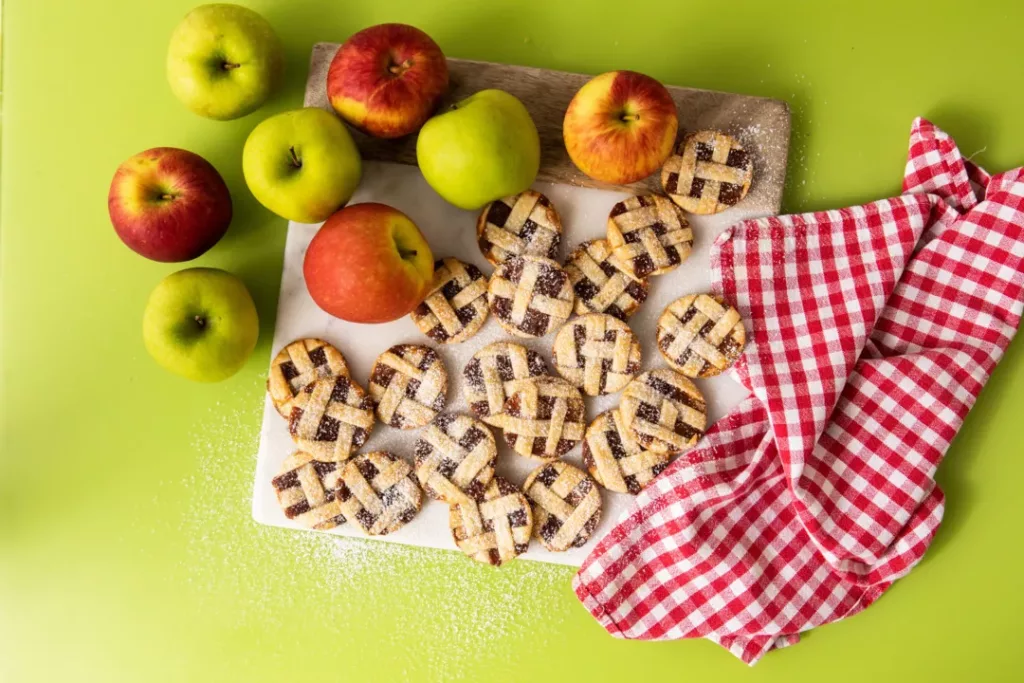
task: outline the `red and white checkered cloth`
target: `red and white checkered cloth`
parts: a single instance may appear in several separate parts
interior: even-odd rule
[[[802,631],[845,618],[867,607],[922,558],[942,519],[945,497],[933,479],[936,469],[976,398],[1016,332],[1024,306],[1024,168],[992,176],[962,158],[953,140],[926,120],[914,121],[902,196],[842,210],[753,220],[734,225],[717,239],[711,257],[716,289],[742,312],[752,337],[735,373],[753,394],[709,430],[704,440],[652,483],[588,558],[573,581],[577,596],[603,627],[616,637],[651,640],[706,637],[752,664],[771,649],[796,643]]]

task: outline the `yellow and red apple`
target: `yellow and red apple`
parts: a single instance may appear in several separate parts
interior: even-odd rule
[[[671,154],[678,128],[678,118],[676,106],[669,92],[660,82],[646,75],[630,71],[616,71],[602,74],[587,82],[575,95],[568,106],[563,123],[563,137],[570,158],[582,172],[598,181],[614,184],[627,184],[643,179],[659,169]]]
[[[150,149],[135,155],[120,165],[115,174],[108,193],[108,208],[111,221],[120,239],[135,252],[155,261],[174,262],[191,260],[204,253],[220,240],[227,230],[232,218],[232,203],[229,191],[221,176],[211,164],[198,155],[183,149],[165,147]]]
[[[394,139],[417,131],[434,111],[448,87],[448,70],[446,60],[440,48],[426,33],[412,26],[391,23],[372,26],[351,36],[341,47],[332,60],[327,77],[327,93],[333,108],[348,123],[376,137]]]
[[[363,203],[345,207],[331,216],[314,236],[306,252],[303,269],[307,288],[314,302],[327,313],[343,320],[361,323],[380,323],[397,319],[410,313],[429,293],[433,279],[433,256],[427,241],[412,220],[399,210],[380,203]]]

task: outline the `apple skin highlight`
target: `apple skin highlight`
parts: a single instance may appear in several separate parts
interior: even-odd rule
[[[568,153],[574,164],[584,173],[595,180],[615,184],[627,184],[643,179],[659,169],[671,153],[678,129],[678,116],[676,106],[669,92],[660,82],[646,75],[630,71],[617,71],[599,75],[588,82],[577,92],[568,106],[563,123],[563,135]]]
[[[343,320],[361,323],[379,323],[392,321],[408,314],[425,298],[433,285],[434,259],[429,246],[419,229],[408,216],[394,208],[379,203],[365,203],[349,206],[333,214],[315,235],[306,252],[303,268],[307,288],[315,303],[327,313]]]
[[[229,191],[221,176],[211,164],[198,155],[183,149],[162,147],[150,149],[135,155],[120,165],[113,178],[108,194],[108,208],[110,219],[120,239],[132,250],[149,259],[164,262],[180,262],[196,258],[216,244],[228,229],[232,216],[232,203]]]
[[[410,134],[418,130],[434,111],[448,87],[448,73],[447,62],[439,46],[423,31],[404,24],[381,24],[356,33],[344,43],[332,61],[327,78],[328,97],[335,111],[350,124],[376,137],[393,138]]]

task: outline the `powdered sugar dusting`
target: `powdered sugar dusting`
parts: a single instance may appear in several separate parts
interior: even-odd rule
[[[255,523],[249,516],[252,478],[261,413],[251,391],[210,406],[208,416],[192,430],[191,441],[196,453],[196,471],[183,482],[191,501],[180,527],[187,547],[179,565],[202,604],[212,611],[234,610],[239,628],[258,624],[261,630],[281,632],[280,643],[266,643],[269,648],[283,648],[303,633],[295,631],[297,621],[303,622],[302,630],[325,629],[341,638],[352,629],[369,627],[361,620],[379,608],[376,627],[384,631],[381,651],[408,653],[415,663],[417,680],[460,680],[460,671],[482,658],[499,666],[514,666],[515,648],[495,646],[500,642],[519,640],[535,642],[540,632],[555,635],[573,605],[569,585],[573,569],[558,565],[517,560],[499,569],[476,563],[459,552],[419,548],[405,545],[269,527]],[[243,403],[254,404],[251,409],[226,408]]]

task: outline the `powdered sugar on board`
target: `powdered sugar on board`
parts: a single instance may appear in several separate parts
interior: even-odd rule
[[[289,227],[273,348],[273,354],[294,339],[312,336],[330,341],[345,355],[354,378],[365,388],[373,362],[379,354],[396,343],[422,343],[438,350],[449,372],[448,411],[467,412],[462,371],[473,354],[491,341],[511,338],[490,316],[480,332],[462,344],[440,346],[433,343],[407,318],[381,325],[359,325],[335,319],[322,312],[309,297],[301,274],[305,251],[318,226],[292,223]],[[386,203],[407,213],[423,231],[437,257],[453,256],[475,264],[488,276],[494,271],[478,250],[475,231],[476,214],[450,206],[428,186],[416,167],[369,161],[353,203],[375,201]],[[710,288],[709,250],[716,235],[733,222],[766,213],[744,203],[713,217],[691,217],[696,241],[689,260],[672,273],[652,278],[650,296],[628,323],[641,341],[644,370],[665,365],[655,345],[656,319],[670,302],[686,293],[706,291]],[[605,236],[607,213],[625,194],[571,186],[537,183],[534,188],[548,196],[562,217],[564,232],[559,258],[564,258],[579,242]],[[252,514],[259,523],[304,529],[286,518],[278,505],[270,482],[286,456],[295,449],[285,423],[267,398],[264,406]],[[380,540],[434,548],[456,549],[448,528],[448,506],[431,500],[410,524]],[[523,558],[578,566],[598,540],[628,507],[633,497],[602,490],[603,512],[601,525],[588,545],[562,553],[548,552],[535,541]],[[711,420],[721,417],[746,394],[744,389],[727,376],[695,381],[707,398]],[[378,423],[362,451],[389,450],[410,461],[419,430],[400,431]],[[515,455],[495,432],[499,449],[498,472],[520,485],[537,463]],[[588,422],[619,403],[620,394],[586,399]],[[540,353],[552,369],[553,333],[540,340],[515,340]],[[349,524],[328,533],[358,536],[360,532]],[[564,458],[580,467],[579,445]]]

